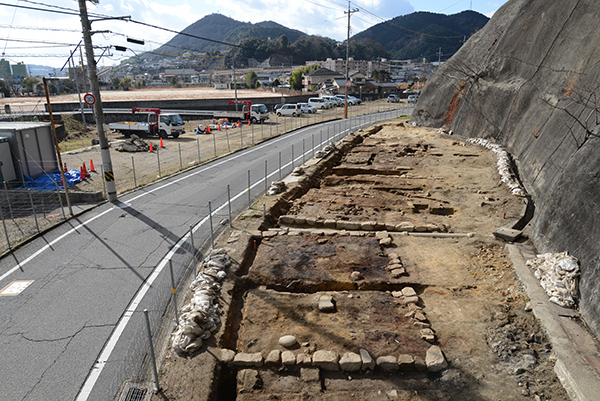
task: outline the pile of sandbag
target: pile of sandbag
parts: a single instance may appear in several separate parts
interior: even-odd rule
[[[577,259],[571,256],[566,252],[560,253],[549,253],[538,255],[536,259],[529,260],[525,263],[533,270],[541,285],[545,290],[551,301],[563,307],[574,307],[578,291],[579,264]]]
[[[520,185],[512,169],[509,154],[499,145],[495,144],[488,140],[480,138],[469,138],[467,142],[473,143],[484,147],[490,150],[496,155],[498,160],[497,163],[499,173],[501,181],[505,183],[510,189],[513,195],[520,196],[527,196],[526,192]]]
[[[225,249],[215,249],[205,258],[200,267],[200,272],[190,286],[193,295],[189,303],[184,306],[180,315],[178,325],[172,336],[172,347],[179,354],[191,353],[202,347],[203,341],[209,338],[220,326],[220,320],[219,316],[220,306],[218,299],[220,293],[222,280],[226,277],[225,269],[232,265]]]

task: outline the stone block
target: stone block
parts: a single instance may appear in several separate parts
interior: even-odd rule
[[[360,229],[366,231],[372,231],[375,229],[376,223],[377,222],[362,222],[364,223],[360,223]]]
[[[421,338],[431,343],[435,342],[436,338],[435,333],[429,328],[423,328],[425,329],[421,329]]]
[[[261,389],[263,385],[263,381],[258,371],[251,369],[244,369],[239,371],[237,376],[238,388],[239,393],[249,393],[255,390]]]
[[[497,238],[510,242],[514,242],[520,235],[521,237],[522,231],[518,230],[507,227],[501,227],[493,231],[493,235]]]
[[[359,371],[362,366],[362,360],[360,355],[352,352],[348,352],[343,355],[339,362],[340,369],[347,372],[352,372]]]
[[[377,231],[375,235],[375,238],[379,240],[380,240],[384,239],[389,238],[389,233],[386,231]]]
[[[339,363],[338,365],[339,355],[335,351],[317,350],[313,355],[313,362],[314,366],[316,366],[325,370],[335,371],[339,370]]]
[[[390,272],[392,278],[399,278],[406,273],[404,268],[398,268],[400,269],[395,269]]]
[[[376,363],[379,368],[386,372],[393,372],[398,370],[399,368],[397,358],[393,356],[382,356],[377,358]]]
[[[413,297],[405,297],[403,301],[405,305],[406,304],[415,304],[419,303],[419,297],[415,296],[411,296]]]
[[[239,353],[235,355],[234,360],[234,365],[238,367],[262,367],[263,363],[263,355],[259,352],[257,353]]]
[[[417,296],[417,294],[415,290],[411,287],[404,287],[402,290],[403,295],[406,297],[412,297]]]
[[[227,365],[231,366],[234,360],[235,356],[235,351],[227,349],[220,349],[220,361],[225,365]]]
[[[401,371],[410,371],[414,370],[415,366],[415,361],[413,357],[413,356],[406,354],[400,354],[398,358],[398,366]]]
[[[265,360],[265,365],[269,367],[278,367],[281,363],[281,351],[279,350],[272,350],[267,356]]]
[[[427,370],[433,372],[439,372],[447,368],[448,364],[444,355],[440,347],[438,346],[432,346],[427,350],[425,362],[427,367]]]
[[[335,220],[329,219],[325,219],[323,223],[324,227],[327,228],[335,229],[337,225],[337,223]]]
[[[295,365],[296,363],[296,358],[295,354],[291,351],[283,351],[281,354],[281,358],[282,364],[286,367],[291,367]]]
[[[421,311],[417,312],[415,312],[414,317],[417,320],[423,322],[427,322],[427,318],[423,312]]]
[[[336,225],[337,229],[348,230],[358,230],[361,228],[359,222],[343,221],[337,221]]]
[[[284,215],[279,217],[279,222],[280,224],[289,225],[294,224],[295,220],[294,216],[288,215]]]
[[[415,231],[415,225],[412,223],[403,222],[396,225],[395,230],[395,231],[404,232],[411,232]]]
[[[318,307],[318,308],[320,312],[329,313],[335,312],[335,304],[332,296],[330,295],[323,295],[319,298]]]
[[[388,237],[389,238],[381,239],[379,241],[380,245],[384,246],[385,247],[390,246],[392,243],[392,239]]]
[[[296,364],[299,366],[310,366],[312,362],[312,360],[311,356],[307,354],[301,353],[302,354],[298,354],[296,358]]]
[[[362,370],[371,370],[371,371],[375,369],[376,363],[367,350],[363,349],[359,351],[362,363]]]

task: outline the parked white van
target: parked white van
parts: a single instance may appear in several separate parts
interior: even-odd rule
[[[318,109],[327,109],[331,107],[331,103],[326,100],[322,98],[309,98],[308,101],[309,104]]]

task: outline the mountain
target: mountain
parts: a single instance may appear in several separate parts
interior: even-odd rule
[[[221,42],[236,44],[245,39],[251,38],[268,39],[277,39],[282,35],[286,35],[290,42],[294,42],[306,34],[297,30],[291,29],[272,21],[268,21],[260,22],[255,24],[238,21],[220,14],[210,14],[190,25],[164,45],[155,50],[156,52],[173,53],[183,53],[187,51],[201,52],[229,50],[229,46],[223,44],[191,37],[186,35],[191,35]]]
[[[446,59],[453,55],[471,35],[486,25],[489,20],[485,15],[472,11],[464,11],[457,14],[449,15],[426,12],[418,12],[396,17],[388,21],[380,23],[350,38],[359,42],[370,40],[378,43],[390,53],[392,59],[409,59],[426,58],[430,60],[437,60],[440,47],[443,54],[443,58]]]

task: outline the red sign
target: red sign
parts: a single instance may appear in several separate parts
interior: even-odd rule
[[[96,100],[94,96],[93,95],[88,93],[84,95],[84,102],[89,105],[91,105],[95,104]]]

